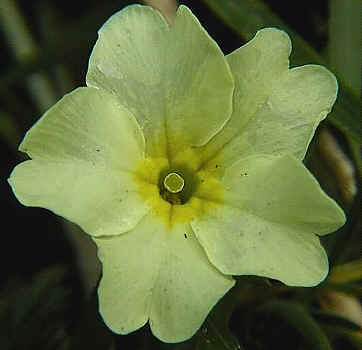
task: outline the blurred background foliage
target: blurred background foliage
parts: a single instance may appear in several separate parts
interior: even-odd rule
[[[0,120],[2,232],[0,263],[0,349],[24,350],[113,349],[238,350],[294,349],[299,350],[362,349],[362,297],[361,220],[360,212],[361,150],[360,99],[361,85],[361,2],[357,0],[331,0],[288,2],[281,0],[228,0],[180,1],[190,7],[226,55],[250,39],[259,28],[275,26],[289,32],[294,46],[291,66],[319,62],[335,72],[340,84],[339,98],[331,114],[318,129],[305,160],[306,164],[315,175],[327,193],[338,201],[347,214],[347,224],[337,232],[323,238],[330,260],[331,270],[327,279],[316,288],[299,288],[287,287],[277,281],[249,276],[237,277],[237,285],[214,308],[202,327],[192,339],[180,344],[163,344],[152,336],[147,326],[127,336],[116,336],[107,329],[97,311],[96,286],[101,272],[94,247],[80,229],[43,209],[22,207],[14,197],[6,180],[14,166],[25,158],[16,149],[27,129],[53,104],[63,95],[78,86],[84,85],[89,55],[97,37],[97,31],[109,16],[131,2],[106,0],[102,1],[0,0]],[[177,5],[173,0],[145,1],[159,8],[170,17]]]

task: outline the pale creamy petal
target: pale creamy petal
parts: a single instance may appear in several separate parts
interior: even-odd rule
[[[233,101],[233,114],[236,118],[230,121],[229,128],[240,128],[252,117],[273,91],[273,85],[280,79],[281,75],[287,72],[289,67],[289,56],[291,52],[291,42],[289,36],[285,32],[275,28],[266,28],[257,32],[254,38],[245,45],[226,56],[234,77],[235,89]]]
[[[232,279],[223,275],[210,264],[205,253],[198,243],[190,228],[183,225],[168,231],[162,222],[151,215],[147,215],[135,229],[124,235],[107,239],[94,239],[99,249],[99,255],[103,265],[103,276],[99,287],[100,311],[105,321],[110,328],[117,333],[125,334],[135,330],[143,325],[149,318],[151,329],[155,336],[166,342],[179,342],[190,338],[201,326],[208,313],[215,304],[235,283]]]
[[[136,117],[145,135],[147,154],[155,156],[170,156],[180,148],[180,135],[185,145],[202,145],[221,129],[230,116],[232,108],[233,79],[226,59],[217,45],[206,32],[188,8],[181,5],[178,9],[173,25],[169,25],[159,12],[151,7],[135,5],[117,13],[109,19],[99,32],[99,38],[91,55],[87,77],[87,85],[104,88],[114,94]]]
[[[335,230],[344,224],[345,220],[344,214],[337,204],[322,191],[318,183],[299,161],[289,156],[279,157],[252,157],[239,161],[226,171],[223,182],[224,188],[224,205],[211,213],[191,222],[194,232],[207,253],[209,258],[219,270],[226,274],[253,274],[277,279],[289,285],[308,286],[316,285],[324,279],[328,271],[328,261],[324,250],[315,234],[325,234]]]
[[[222,131],[213,138],[206,146],[204,153],[204,159],[212,158],[213,156],[222,154],[223,159],[227,158],[227,162],[237,159],[243,154],[247,152],[246,148],[246,140],[240,137],[244,127],[272,93],[275,84],[284,73],[288,71],[289,63],[289,57],[291,50],[291,43],[287,34],[283,31],[273,28],[266,28],[257,32],[254,38],[245,45],[226,56],[234,78],[235,89],[233,99],[233,111],[230,119]]]
[[[29,130],[19,148],[33,159],[20,164],[13,171],[9,180],[15,194],[21,203],[28,206],[37,206],[46,208],[78,224],[88,233],[95,236],[120,234],[134,227],[148,210],[147,204],[138,196],[133,176],[129,171],[134,169],[136,162],[142,158],[144,153],[144,139],[135,118],[108,93],[94,88],[79,88],[64,97],[55,105]]]
[[[289,70],[287,74],[283,75],[278,83],[274,85],[273,93],[269,97],[265,104],[255,113],[255,115],[243,131],[243,136],[252,146],[254,154],[262,153],[275,155],[291,154],[299,159],[303,159],[312,138],[318,125],[329,114],[336,99],[338,86],[335,76],[324,67],[315,65],[306,65]]]
[[[83,161],[89,163],[89,167],[104,167],[112,169],[133,169],[135,163],[144,156],[144,141],[142,133],[133,115],[123,107],[119,103],[110,93],[94,88],[79,88],[65,96],[46,112],[39,120],[27,133],[19,148],[22,151],[27,153],[31,158],[55,161]]]
[[[76,160],[53,161],[46,159],[37,159],[24,162],[16,166],[8,180],[16,196],[21,203],[27,206],[34,206],[46,208],[81,226],[83,230],[93,236],[116,235],[131,230],[149,210],[147,203],[140,197],[132,173],[120,170],[112,170],[94,165],[82,160]]]
[[[98,249],[98,256],[102,264],[102,277],[98,288],[99,304],[99,309],[104,321],[111,330],[120,334],[127,334],[140,328],[148,321],[150,305],[154,286],[158,277],[160,267],[165,255],[167,232],[151,215],[146,215],[132,231],[120,236],[108,238],[94,239]]]
[[[345,223],[345,217],[344,213],[334,200],[326,195],[312,174],[304,167],[303,163],[290,156],[274,157],[253,156],[236,163],[226,171],[223,181],[224,186],[229,189],[225,194],[225,201],[250,212],[267,220],[295,227],[302,231],[312,232],[316,234],[325,234],[335,231]]]
[[[159,276],[154,287],[150,312],[150,325],[153,333],[160,339],[166,342],[179,342],[189,339],[201,326],[210,310],[217,302],[235,283],[231,278],[221,274],[209,261],[204,251],[198,242],[190,227],[177,226],[170,234],[167,244],[168,249],[159,270]]]
[[[316,235],[268,221],[249,212],[226,206],[199,220],[192,221],[192,226],[198,239],[206,251],[211,262],[221,271],[226,274],[241,275],[257,275],[279,280],[290,286],[314,286],[321,282],[326,276],[328,272],[328,263],[327,256]]]
[[[203,159],[208,160],[217,157],[229,164],[248,155],[261,153],[274,155],[291,154],[299,159],[303,159],[311,139],[320,121],[324,119],[330,111],[336,99],[338,86],[335,76],[322,66],[308,65],[288,70],[288,58],[291,48],[290,40],[284,32],[270,28],[258,32],[254,39],[246,45],[227,56],[228,61],[235,78],[235,87],[232,116],[223,130],[205,146]],[[206,164],[205,167],[213,167]]]

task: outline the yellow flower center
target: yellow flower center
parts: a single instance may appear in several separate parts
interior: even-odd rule
[[[184,183],[184,179],[181,176],[174,172],[171,172],[165,177],[163,183],[167,191],[168,191],[175,194],[181,192],[184,187],[185,181]]]
[[[214,176],[215,170],[220,170],[221,165],[214,166],[212,172],[210,168],[205,169],[200,151],[189,147],[182,147],[184,143],[182,139],[178,138],[175,143],[180,146],[179,152],[170,158],[167,154],[163,156],[149,157],[139,161],[134,172],[134,179],[137,185],[139,195],[143,198],[150,204],[153,214],[163,220],[168,228],[172,228],[176,224],[190,222],[193,218],[202,216],[208,213],[216,207],[223,204],[223,195],[222,186],[218,178]],[[156,154],[162,154],[164,144],[160,142],[160,147],[154,146],[152,147],[157,150]]]

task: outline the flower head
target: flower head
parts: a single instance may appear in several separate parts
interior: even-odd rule
[[[25,205],[44,207],[80,225],[95,241],[104,268],[99,287],[100,311],[106,323],[114,332],[125,334],[140,328],[148,321],[154,334],[163,341],[174,342],[185,340],[194,334],[217,301],[235,284],[232,275],[251,274],[273,278],[294,286],[314,286],[324,279],[328,271],[327,256],[317,236],[334,231],[344,223],[344,213],[321,189],[317,182],[301,162],[318,123],[327,116],[336,98],[337,84],[334,76],[323,67],[312,65],[289,69],[288,59],[291,49],[289,37],[282,31],[272,28],[262,30],[248,43],[226,57],[187,7],[179,6],[173,25],[168,24],[159,12],[149,7],[133,5],[113,15],[101,29],[90,59],[86,87],[78,88],[61,99],[29,130],[19,148],[32,158],[16,167],[9,180],[18,199]]]

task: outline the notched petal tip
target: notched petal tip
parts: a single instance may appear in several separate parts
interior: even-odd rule
[[[307,103],[311,104],[311,100],[320,110],[320,114],[324,115],[324,119],[331,110],[336,100],[338,92],[338,82],[336,76],[324,66],[315,64],[309,64],[301,66],[290,69],[290,75],[296,79],[300,79],[301,83],[304,81],[310,82],[310,90],[305,92],[304,96]]]
[[[336,230],[340,228],[346,224],[347,218],[347,217],[343,209],[334,201],[334,203],[336,207]]]
[[[266,44],[269,43],[271,47],[278,45],[279,46],[284,47],[285,51],[286,51],[288,56],[290,56],[292,49],[292,43],[288,33],[281,29],[274,27],[267,27],[269,28],[264,28],[258,31],[253,39],[262,41]]]
[[[296,158],[290,155],[285,155],[279,159],[289,162],[290,165],[295,167],[296,174],[302,172],[306,175],[304,179],[305,183],[309,182],[309,187],[304,189],[305,194],[306,192],[314,195],[309,199],[310,203],[309,208],[314,208],[314,213],[320,212],[320,217],[318,221],[315,217],[314,221],[320,223],[320,227],[316,227],[311,231],[318,235],[323,235],[335,232],[345,224],[346,220],[345,214],[343,210],[334,199],[324,192],[318,181],[308,169]],[[304,207],[308,208],[308,199],[304,198]],[[313,210],[309,215],[305,214],[306,218],[311,217]]]
[[[13,193],[19,202],[24,206],[29,206],[27,207],[35,206],[30,198],[26,194],[27,183],[27,179],[24,175],[24,167],[26,171],[27,166],[32,164],[33,160],[28,160],[18,164],[12,171],[7,180],[11,188]]]
[[[187,16],[194,20],[202,27],[198,19],[193,13],[190,8],[185,5],[181,4],[182,5],[179,5],[176,11],[176,17],[180,17],[184,16],[185,17]]]
[[[263,56],[268,57],[269,55],[269,60],[272,60],[276,58],[280,61],[281,60],[286,60],[290,56],[292,49],[292,43],[290,38],[288,34],[284,31],[280,29],[271,27],[269,28],[264,28],[256,32],[253,38],[245,44],[226,56],[230,59],[234,59],[238,61],[240,52],[248,50],[255,50],[255,52],[249,51],[248,54],[255,59],[251,62],[251,66],[257,63],[254,56],[258,53]],[[272,64],[269,68],[273,69],[275,64]],[[237,65],[237,61],[232,63],[233,65]],[[243,56],[247,53],[242,53]],[[257,67],[253,67],[254,69]]]
[[[296,278],[293,276],[286,278],[280,278],[279,280],[286,285],[296,287],[315,287],[322,283],[327,277],[329,272],[329,265],[328,258],[327,254],[322,246],[320,244],[320,259],[315,261],[314,265],[310,265],[309,269],[305,275],[301,278]]]
[[[136,331],[137,330],[142,327],[148,322],[148,318],[146,314],[144,314],[144,317],[132,317],[132,313],[130,312],[128,317],[122,316],[122,311],[125,311],[114,307],[114,304],[107,302],[108,296],[107,298],[107,293],[104,292],[104,288],[102,288],[102,279],[98,288],[99,312],[102,317],[103,321],[112,332],[122,335],[126,335]],[[106,296],[103,296],[104,293]]]
[[[169,119],[168,134],[183,133],[188,144],[195,146],[200,146],[208,142],[215,134],[221,130],[230,117],[232,109],[232,94],[234,87],[233,77],[224,55],[214,40],[210,37],[190,10],[184,6],[179,7],[173,24],[169,25],[158,11],[146,6],[128,7],[122,12],[114,15],[103,27],[91,55],[86,79],[88,86],[97,86],[112,93],[134,114],[144,133],[147,145],[155,144],[160,134],[164,134],[164,118]],[[199,127],[201,118],[205,125],[205,115],[208,115],[207,128]],[[151,145],[147,147],[148,154],[154,153]]]
[[[98,35],[104,32],[102,31],[108,30],[112,26],[114,21],[119,21],[121,17],[132,16],[137,15],[135,16],[148,15],[160,17],[163,20],[165,25],[169,25],[165,18],[162,14],[158,9],[151,6],[144,5],[138,4],[132,4],[127,6],[126,6],[112,15],[107,20],[98,30]]]
[[[149,322],[152,332],[157,338],[166,343],[177,343],[186,341],[193,337],[202,326],[206,319],[208,315],[213,308],[226,293],[235,285],[236,281],[230,276],[224,275],[224,285],[223,294],[215,300],[213,304],[210,305],[207,311],[203,312],[203,317],[199,317],[197,322],[193,319],[198,312],[193,313],[188,310],[187,319],[181,317],[177,322],[181,325],[175,329],[171,329],[170,325],[166,323],[162,325],[158,324],[151,319],[150,317]],[[206,295],[200,299],[200,304],[203,304],[208,297]],[[210,290],[210,294],[212,294],[212,287],[209,286]],[[218,286],[215,287],[218,289]]]
[[[314,232],[318,235],[321,236],[333,233],[335,232],[344,226],[347,220],[345,212],[343,210],[334,199],[330,197],[320,188],[321,194],[321,196],[325,197],[326,205],[327,206],[328,204],[330,216],[330,222],[324,224],[327,228],[322,231],[318,232]]]
[[[330,70],[325,67],[321,65],[310,64],[309,66],[316,71],[319,70],[319,74],[324,77],[324,78],[326,82],[326,92],[327,90],[327,85],[328,87],[328,91],[330,95],[330,99],[331,107],[329,111],[327,112],[329,113],[333,106],[337,98],[338,94],[338,89],[339,89],[337,77]]]
[[[177,15],[184,15],[182,14],[187,13],[193,15],[190,9],[185,5],[182,4],[178,6],[177,11],[176,10]]]

